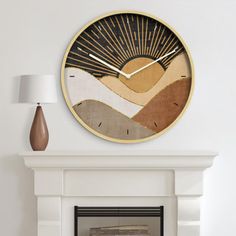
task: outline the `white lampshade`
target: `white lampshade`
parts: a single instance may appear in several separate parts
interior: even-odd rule
[[[19,95],[19,102],[24,103],[56,103],[57,101],[56,83],[55,78],[53,75],[22,75],[21,78],[20,88]]]

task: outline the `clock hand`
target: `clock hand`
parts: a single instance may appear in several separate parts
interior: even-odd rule
[[[175,49],[161,57],[158,58],[152,62],[144,66],[133,72],[129,74],[129,78],[135,74],[141,71],[155,63],[174,53],[177,51],[178,47],[175,48]]]
[[[130,78],[130,75],[127,74],[113,66],[104,61],[97,57],[92,54],[88,54],[90,57],[96,60],[110,68],[115,71],[121,74],[127,78]]]
[[[85,52],[87,55],[99,62],[105,65],[111,69],[121,74],[127,78],[130,78],[130,76],[122,71],[111,65],[104,61],[92,54],[86,52],[78,47],[78,50]]]

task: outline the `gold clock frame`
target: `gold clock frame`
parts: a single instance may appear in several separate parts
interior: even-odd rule
[[[61,87],[66,104],[70,111],[76,119],[82,126],[93,134],[108,141],[119,143],[138,143],[143,142],[159,137],[175,125],[183,115],[188,107],[190,103],[193,93],[195,83],[195,79],[194,68],[192,57],[188,48],[188,47],[182,38],[173,27],[172,27],[167,23],[161,19],[155,16],[148,13],[139,11],[127,10],[128,11],[122,10],[124,11],[113,11],[109,13],[101,15],[88,23],[78,32],[74,36],[67,47],[66,51],[63,58],[61,69]],[[65,72],[65,65],[67,57],[71,47],[80,34],[88,27],[98,21],[104,18],[117,14],[126,14],[126,13],[143,15],[151,18],[160,22],[172,31],[180,41],[184,47],[187,53],[190,63],[192,77],[191,78],[191,87],[188,99],[183,109],[174,121],[167,127],[158,133],[148,137],[140,139],[130,140],[125,140],[113,138],[109,137],[98,132],[89,127],[76,113],[73,109],[67,94],[66,87],[64,82],[65,80],[64,76]]]

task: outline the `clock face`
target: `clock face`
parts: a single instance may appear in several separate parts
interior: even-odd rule
[[[62,88],[68,107],[79,122],[90,131],[99,136],[108,140],[126,143],[143,141],[161,134],[174,123],[180,117],[189,101],[193,87],[192,66],[186,47],[183,42],[169,26],[158,20],[140,13],[118,13],[106,16],[91,23],[75,36],[67,49],[62,66]]]

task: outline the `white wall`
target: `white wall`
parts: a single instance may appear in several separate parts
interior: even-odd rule
[[[203,198],[202,227],[202,236],[222,236],[235,235],[236,227],[236,192],[234,181],[236,177],[236,134],[236,110],[235,106],[236,98],[235,56],[236,52],[236,0],[230,0],[144,0],[60,0],[0,0],[0,116],[0,231],[0,235],[13,236],[31,236],[36,235],[36,202],[33,196],[33,177],[32,172],[25,168],[22,159],[18,157],[17,153],[30,149],[28,142],[28,133],[34,112],[34,106],[29,105],[17,104],[17,99],[19,75],[30,73],[56,73],[58,80],[58,88],[59,102],[54,105],[45,106],[45,113],[50,131],[50,142],[47,150],[77,150],[90,148],[111,150],[124,149],[207,149],[220,151],[220,155],[217,159],[213,168],[207,171],[205,182],[205,194]],[[196,83],[194,95],[189,108],[177,125],[168,132],[159,138],[142,144],[123,145],[108,142],[94,136],[80,126],[69,112],[64,102],[60,88],[60,68],[63,55],[68,43],[73,36],[83,25],[96,17],[113,10],[123,9],[138,10],[150,13],[163,19],[175,28],[185,40],[189,47],[193,57],[196,71]]]

